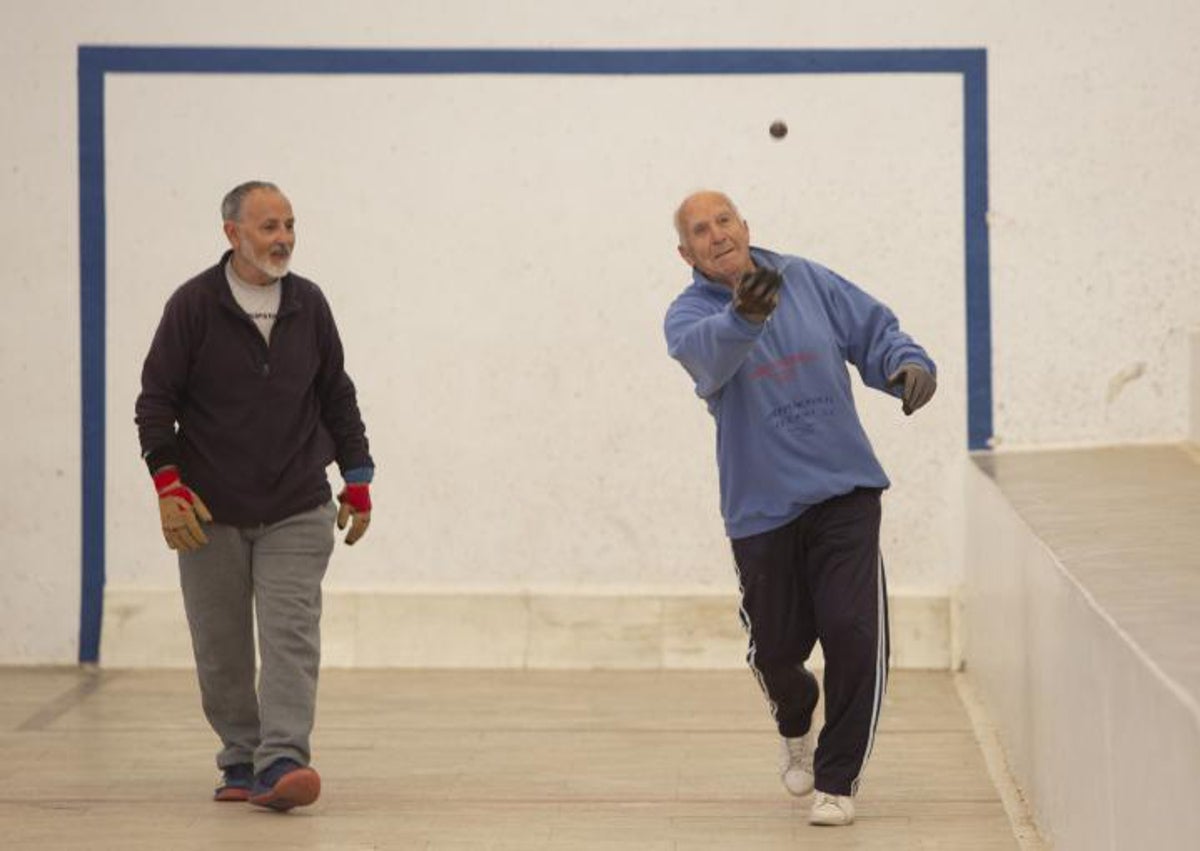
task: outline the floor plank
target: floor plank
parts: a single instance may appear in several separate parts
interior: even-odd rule
[[[894,849],[1017,849],[1016,841],[948,672],[895,671],[858,805],[859,820],[851,828],[813,828],[806,823],[808,801],[787,796],[775,775],[776,742],[763,699],[749,673],[724,671],[646,672],[330,670],[323,673],[314,759],[325,787],[317,805],[285,815],[210,801],[215,743],[201,717],[194,675],[186,671],[100,671],[0,669],[0,780],[0,846],[27,849],[258,849],[265,845],[304,849],[663,849],[881,848]]]

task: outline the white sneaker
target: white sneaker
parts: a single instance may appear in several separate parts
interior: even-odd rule
[[[855,811],[853,797],[836,795],[825,793],[818,790],[815,794],[809,820],[810,824],[815,825],[838,826],[851,824],[855,817]]]
[[[810,727],[810,731],[803,736],[794,738],[781,737],[780,772],[782,781],[788,792],[795,796],[804,796],[812,792],[814,785],[813,760],[813,731]]]

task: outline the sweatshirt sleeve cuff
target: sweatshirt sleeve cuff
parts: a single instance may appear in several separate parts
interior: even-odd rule
[[[369,483],[373,481],[374,466],[363,466],[342,471],[342,477],[345,483],[350,484],[360,484]]]
[[[911,364],[918,366],[928,372],[936,379],[937,375],[936,366],[931,359],[911,353],[902,357],[891,372],[888,374],[893,374],[902,367],[906,365]]]
[[[152,477],[156,472],[164,467],[171,466],[180,467],[178,448],[173,444],[167,444],[144,453],[143,458]]]
[[[725,311],[729,328],[748,340],[758,337],[766,324],[766,320],[762,323],[755,323],[743,317],[731,305]]]

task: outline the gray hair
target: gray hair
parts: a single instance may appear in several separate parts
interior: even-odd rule
[[[271,182],[259,180],[252,180],[240,184],[228,192],[223,199],[221,205],[222,221],[239,221],[243,202],[247,195],[254,191],[262,189],[280,192],[278,186]]]

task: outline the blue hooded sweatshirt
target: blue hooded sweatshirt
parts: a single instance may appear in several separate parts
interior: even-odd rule
[[[901,387],[888,387],[887,380],[903,363],[917,363],[935,375],[936,366],[923,349],[899,328],[898,320],[889,308],[837,274],[807,259],[751,248],[754,265],[770,267],[782,275],[778,306],[762,325],[748,321],[732,310],[732,290],[694,270],[692,284],[671,303],[664,322],[669,353],[685,367],[715,420],[721,508],[729,538],[742,538],[786,525],[813,505],[860,487],[886,488],[889,483],[857,415],[846,362],[854,363],[866,385],[899,397]]]

